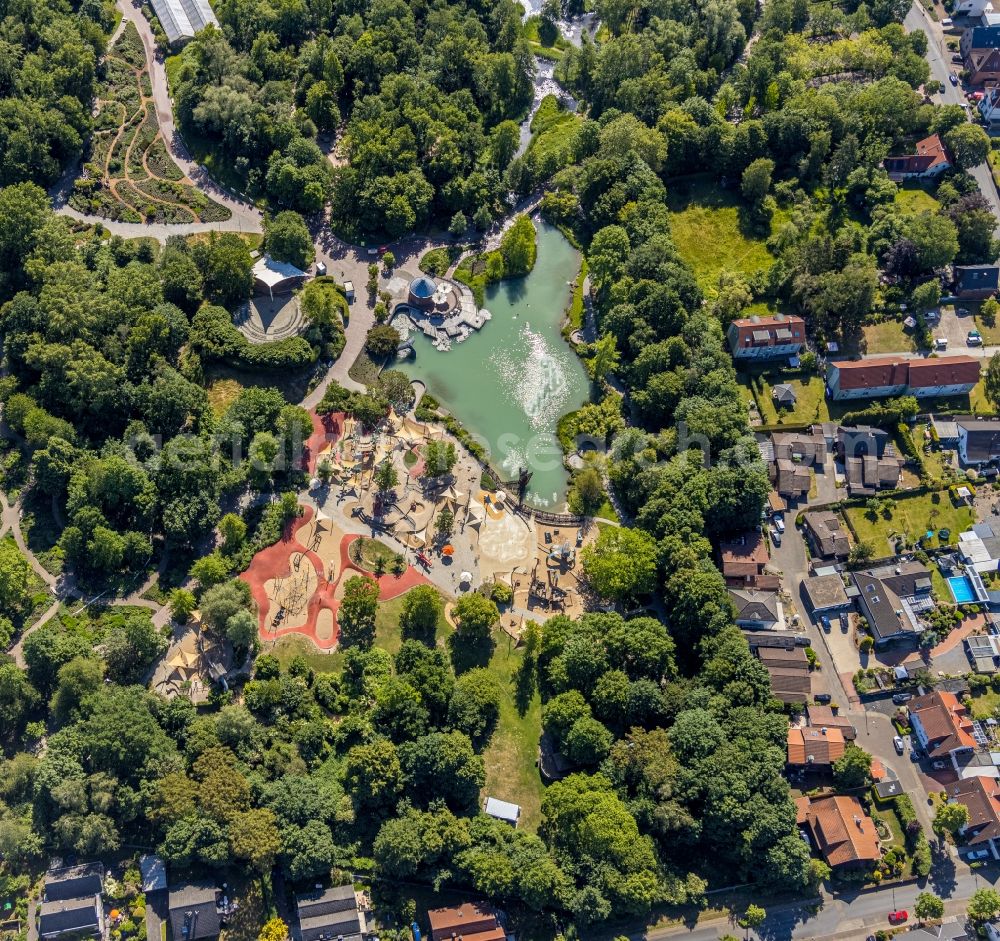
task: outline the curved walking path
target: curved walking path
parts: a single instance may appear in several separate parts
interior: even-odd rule
[[[222,222],[152,223],[123,223],[80,212],[67,204],[79,168],[74,164],[51,192],[56,212],[82,222],[101,225],[113,234],[127,238],[150,237],[163,241],[171,235],[185,235],[215,231],[229,231],[259,233],[263,231],[263,214],[251,203],[231,194],[216,183],[205,169],[192,159],[174,125],[172,108],[164,63],[158,54],[152,30],[140,7],[127,0],[117,0],[116,5],[123,17],[116,34],[130,21],[135,25],[144,46],[149,70],[153,101],[162,136],[170,155],[196,188],[232,212],[231,219]]]

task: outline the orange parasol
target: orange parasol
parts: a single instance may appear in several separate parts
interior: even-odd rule
[[[443,555],[450,556],[454,554],[454,548],[449,544],[445,544],[447,545],[443,546],[441,551]]]

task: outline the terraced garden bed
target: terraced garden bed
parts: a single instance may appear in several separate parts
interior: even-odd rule
[[[75,184],[69,202],[76,210],[118,221],[178,223],[226,221],[232,215],[229,209],[211,200],[190,183],[169,154],[158,124],[144,48],[134,25],[129,23],[108,53],[103,65],[105,78],[98,92],[96,127],[89,144],[82,174]]]

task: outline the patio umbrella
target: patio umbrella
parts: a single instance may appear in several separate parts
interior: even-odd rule
[[[454,555],[454,548],[451,544],[446,544],[441,550],[443,555],[450,556]]]
[[[496,503],[503,503],[506,499],[506,495],[504,491],[498,490],[496,493],[494,498]]]
[[[460,583],[462,584],[471,583],[472,578],[472,574],[466,571],[463,571],[460,576]]]

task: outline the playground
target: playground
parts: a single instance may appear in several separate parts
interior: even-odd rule
[[[482,467],[458,445],[455,465],[447,474],[428,476],[423,452],[429,442],[450,440],[442,428],[391,414],[382,427],[371,433],[343,414],[313,418],[314,432],[306,444],[305,466],[312,476],[308,492],[299,498],[304,512],[288,526],[282,540],[258,553],[241,577],[248,583],[258,609],[260,638],[265,644],[290,634],[301,634],[323,651],[334,649],[338,638],[337,612],[346,579],[353,573],[369,575],[378,581],[382,602],[397,597],[419,583],[430,583],[449,599],[494,583],[507,584],[513,591],[513,601],[502,609],[502,629],[517,642],[526,623],[560,613],[575,617],[585,611],[588,599],[579,579],[579,550],[598,534],[595,526],[545,524],[522,512],[505,491],[484,489]],[[351,543],[361,537],[385,545],[386,552],[350,552]]]

